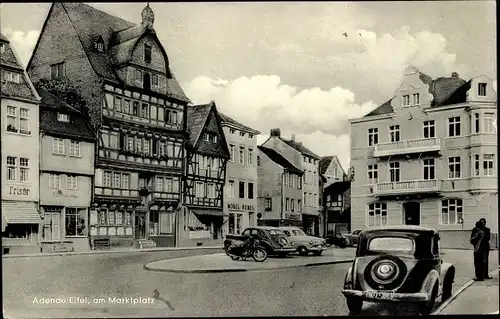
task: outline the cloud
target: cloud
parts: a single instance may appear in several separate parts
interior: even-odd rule
[[[40,33],[38,30],[31,30],[26,33],[21,31],[10,29],[12,28],[3,28],[2,32],[9,40],[11,44],[18,56],[23,67],[25,68],[29,60]]]

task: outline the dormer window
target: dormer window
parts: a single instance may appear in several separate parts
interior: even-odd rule
[[[412,105],[417,106],[420,104],[419,93],[416,93],[412,95]]]
[[[59,63],[51,65],[51,79],[53,80],[62,79],[64,76],[64,62],[60,63]]]
[[[95,49],[100,52],[104,52],[104,44],[100,42],[96,42],[95,45]]]
[[[58,113],[57,115],[58,121],[62,122],[66,122],[69,123],[69,115],[65,113]]]
[[[5,44],[1,43],[0,46],[0,53],[4,53],[5,51]]]
[[[144,49],[144,61],[147,63],[151,63],[152,55],[152,49],[151,45],[145,44]]]
[[[410,95],[403,95],[402,100],[402,106],[405,107],[410,106]]]
[[[135,72],[135,81],[142,83],[143,77],[143,72],[140,70],[136,69]]]
[[[155,86],[159,86],[159,79],[158,75],[152,75],[152,85]]]
[[[478,96],[486,96],[486,94],[487,84],[485,83],[479,83],[478,86]]]
[[[204,133],[203,136],[203,140],[207,142],[216,143],[217,143],[217,135],[212,133]]]
[[[20,74],[18,73],[6,71],[3,71],[4,76],[4,80],[9,82],[20,83]]]

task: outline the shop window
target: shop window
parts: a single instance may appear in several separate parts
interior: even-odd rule
[[[65,217],[65,233],[67,237],[74,236],[87,236],[86,221],[87,209],[83,208],[66,208]]]

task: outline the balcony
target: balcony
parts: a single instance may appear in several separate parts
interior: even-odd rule
[[[441,151],[441,142],[439,138],[422,138],[420,139],[416,139],[401,141],[386,143],[379,144],[375,145],[373,157],[378,157],[408,154],[415,153],[432,152]]]
[[[412,181],[404,181],[394,182],[378,183],[374,185],[373,193],[375,196],[398,195],[414,194],[425,193],[435,193],[440,192],[441,188],[441,180],[414,180]]]

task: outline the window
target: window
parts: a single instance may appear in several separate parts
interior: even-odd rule
[[[4,53],[5,51],[5,45],[2,43],[0,43],[0,53]]]
[[[155,86],[159,86],[159,79],[158,75],[152,75],[152,85]]]
[[[9,82],[20,83],[20,74],[15,72],[4,71],[3,73],[4,75],[4,80]]]
[[[207,186],[207,198],[214,198],[216,197],[215,184],[211,183],[208,183]]]
[[[51,65],[51,79],[53,80],[62,79],[64,76],[64,62],[60,63],[59,63]]]
[[[77,180],[77,176],[73,175],[67,175],[66,180],[66,188],[69,189],[74,190],[78,189]]]
[[[230,198],[234,198],[235,193],[234,182],[233,180],[230,180],[228,184],[228,197]]]
[[[149,105],[145,103],[142,104],[141,112],[141,116],[145,118],[148,118]]]
[[[297,187],[298,189],[302,189],[302,176],[297,176]]]
[[[485,83],[478,83],[478,96],[486,96],[486,94],[487,84]]]
[[[240,147],[239,150],[239,163],[244,165],[245,163],[244,155],[245,153],[245,149],[244,147]]]
[[[474,130],[475,128],[474,132],[476,133],[479,133],[480,131],[480,114],[478,113],[474,113]],[[472,123],[471,124],[472,126]]]
[[[288,186],[293,187],[293,175],[289,173],[288,174]],[[286,181],[286,178],[285,179]]]
[[[435,138],[435,122],[434,120],[430,120],[428,121],[424,121],[423,128],[424,138]]]
[[[240,137],[245,137],[245,133],[244,132],[240,132]]]
[[[248,135],[249,139],[252,139],[254,137],[252,136],[254,135],[250,134]]]
[[[419,93],[416,93],[412,95],[412,105],[417,106],[420,104]]]
[[[76,157],[80,157],[80,142],[76,141],[70,141],[70,156]]]
[[[461,176],[461,169],[460,156],[455,156],[457,157],[450,157],[448,158],[449,176],[450,179],[455,178],[460,178]]]
[[[378,183],[378,165],[376,164],[371,164],[373,165],[368,165],[367,171],[368,173],[368,178],[369,184],[374,184]]]
[[[304,200],[304,206],[308,206],[308,202],[307,197],[307,195],[308,197],[307,192],[304,192],[303,198]]]
[[[235,145],[231,144],[230,145],[230,161],[234,162],[235,160]]]
[[[290,209],[290,199],[288,198],[286,198],[285,209],[287,211],[291,210]]]
[[[178,116],[177,112],[173,111],[172,114],[172,123],[173,125],[177,125],[178,123]]]
[[[49,174],[49,187],[55,189],[60,189],[61,187],[61,175],[59,174]]]
[[[20,125],[20,132],[26,134],[30,134],[29,123],[29,110],[24,108],[20,108],[20,113],[19,117]]]
[[[95,45],[95,49],[96,47],[97,51],[102,52],[104,51],[104,44],[99,42],[96,42]]]
[[[25,182],[29,180],[29,159],[25,158],[20,158],[20,180],[21,182]]]
[[[368,146],[372,146],[378,144],[378,128],[372,128],[368,129]]]
[[[113,188],[118,189],[120,188],[121,184],[121,178],[120,173],[113,173],[113,184],[112,182]]]
[[[163,183],[164,179],[161,177],[156,177],[156,179],[155,190],[159,192],[163,192],[164,188]]]
[[[388,252],[392,251],[411,252],[414,246],[413,240],[409,238],[391,237],[378,237],[380,238],[375,238],[370,241],[369,244],[368,250],[375,252]]]
[[[398,162],[392,162],[389,164],[390,172],[390,182],[399,182],[400,180],[400,163]]]
[[[291,211],[294,212],[295,210],[295,200],[293,199],[290,200],[291,206]]]
[[[368,205],[368,226],[382,226],[387,225],[387,204],[385,203],[372,203]]]
[[[484,154],[483,157],[483,175],[486,176],[493,176],[495,175],[494,168],[494,155],[492,154]]]
[[[235,130],[234,129],[230,129],[230,134],[235,134]]]
[[[64,113],[57,113],[57,115],[58,121],[63,122],[69,122],[69,115]]]
[[[7,131],[12,132],[18,132],[18,127],[19,129],[17,118],[17,108],[12,106],[7,106]]]
[[[204,141],[213,143],[217,143],[217,135],[212,133],[203,133],[203,139]]]
[[[297,210],[298,212],[302,212],[302,200],[298,199],[297,202]]]
[[[254,184],[252,183],[248,183],[248,199],[253,199],[254,197]]]
[[[65,155],[64,142],[64,140],[60,138],[53,138],[52,141],[52,154],[61,155]]]
[[[402,106],[405,107],[410,106],[410,95],[403,95],[402,98]]]
[[[122,112],[122,98],[119,97],[115,97],[114,100],[114,110],[118,112]]]
[[[453,137],[460,136],[460,117],[451,117],[453,118],[448,118],[448,135],[449,137]]]
[[[485,112],[483,121],[484,123],[484,132],[487,133],[496,133],[496,121],[495,114],[493,113],[486,113]]]
[[[480,158],[479,154],[474,154],[473,157],[473,169],[472,176],[479,176],[480,174]]]
[[[65,219],[65,236],[86,236],[86,226],[85,228],[86,221],[87,209],[83,208],[66,208]]]
[[[244,198],[245,187],[245,183],[242,181],[240,181],[239,184],[239,198]]]
[[[142,152],[142,139],[136,137],[135,142],[135,151],[139,153]]]
[[[446,199],[442,201],[441,220],[441,224],[450,225],[459,223],[459,221],[463,219],[463,203],[462,199]]]
[[[249,147],[248,152],[248,158],[247,162],[249,166],[252,166],[253,164],[253,160],[254,154],[253,149],[250,149]]]
[[[196,182],[196,197],[204,197],[204,183],[200,182]]]
[[[15,157],[7,156],[7,179],[10,181],[14,181],[16,180],[17,164],[16,166],[17,158]]]
[[[112,187],[111,180],[112,173],[108,171],[105,171],[104,174],[103,182],[103,186],[106,187],[110,188]]]
[[[124,189],[129,189],[130,181],[130,175],[128,174],[122,174],[121,182],[122,182],[121,188]]]
[[[433,159],[425,159],[423,162],[423,170],[424,180],[434,180],[435,178],[435,160]]]
[[[152,47],[150,45],[146,44],[145,43],[144,50],[144,61],[147,63],[151,63],[152,55]]]
[[[130,114],[130,100],[124,100],[122,111],[123,113]]]
[[[272,210],[272,198],[266,198],[265,201],[265,210],[268,211]]]
[[[392,142],[396,142],[400,141],[400,129],[399,125],[392,125],[394,126],[390,126],[389,129],[390,141]]]
[[[139,116],[139,102],[135,101],[133,101],[133,105],[132,110],[133,115],[138,116]]]

